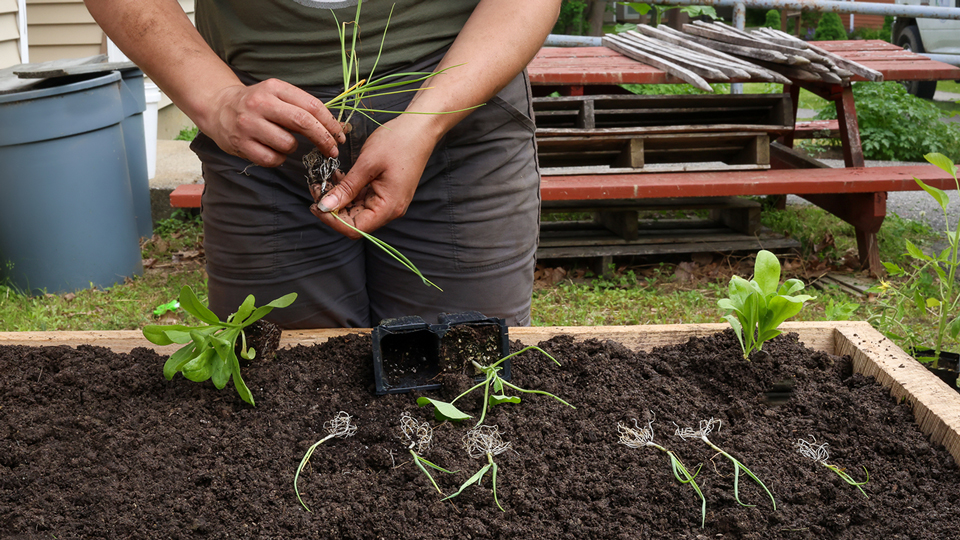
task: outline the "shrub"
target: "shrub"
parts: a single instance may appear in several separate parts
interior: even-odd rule
[[[818,24],[813,37],[813,41],[836,40],[843,40],[847,39],[847,33],[838,14],[830,12],[824,14],[821,18]]]
[[[853,91],[863,152],[866,159],[923,162],[924,154],[934,152],[943,154],[956,162],[960,157],[960,128],[955,124],[944,123],[940,119],[942,113],[936,106],[929,102],[908,94],[901,84],[894,82],[871,83],[861,82],[853,84]],[[818,111],[817,119],[836,119],[836,110],[832,103]]]
[[[780,12],[777,10],[770,10],[766,12],[765,20],[762,26],[768,28],[781,29],[781,21]]]

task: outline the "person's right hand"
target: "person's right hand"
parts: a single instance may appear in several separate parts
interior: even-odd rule
[[[292,132],[303,134],[325,155],[331,157],[338,156],[337,144],[346,141],[342,127],[319,99],[288,83],[275,79],[270,79],[251,86],[240,85],[228,86],[219,93],[209,118],[199,129],[212,139],[226,152],[248,160],[260,166],[273,167],[281,165],[289,154],[296,150],[297,142]]]

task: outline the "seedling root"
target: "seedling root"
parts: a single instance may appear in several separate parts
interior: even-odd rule
[[[328,435],[315,443],[308,449],[301,461],[295,474],[294,483],[295,492],[298,500],[303,507],[309,512],[311,511],[302,500],[298,486],[299,475],[308,462],[316,448],[326,441],[333,438],[347,438],[353,436],[357,430],[357,426],[353,424],[351,415],[341,410],[334,418],[323,424],[323,428],[328,431]]]

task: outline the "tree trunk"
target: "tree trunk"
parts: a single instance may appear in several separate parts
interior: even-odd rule
[[[604,0],[591,0],[589,7],[589,35],[594,36],[601,36],[603,32],[602,28],[604,16],[606,9],[608,3]]]

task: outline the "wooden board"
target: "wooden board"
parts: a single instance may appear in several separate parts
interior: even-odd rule
[[[911,407],[920,428],[934,444],[942,444],[960,463],[960,395],[865,322],[787,322],[781,328],[787,332],[794,332],[807,347],[833,354],[848,355],[852,358],[854,371],[874,378],[889,391],[896,401],[905,403]],[[578,339],[615,340],[632,349],[648,351],[655,347],[682,343],[693,337],[706,336],[727,328],[727,324],[699,324],[693,325],[604,326],[600,327],[514,327],[509,329],[510,338],[530,346],[558,335],[568,334]],[[96,332],[0,332],[0,344],[39,346],[64,345],[75,347],[82,344],[107,347],[117,352],[127,352],[139,346],[157,349],[162,354],[168,354],[172,347],[156,347],[143,339],[139,331]],[[327,329],[285,332],[281,341],[282,346],[307,345],[325,342],[331,337],[354,333],[369,333],[369,329]]]

